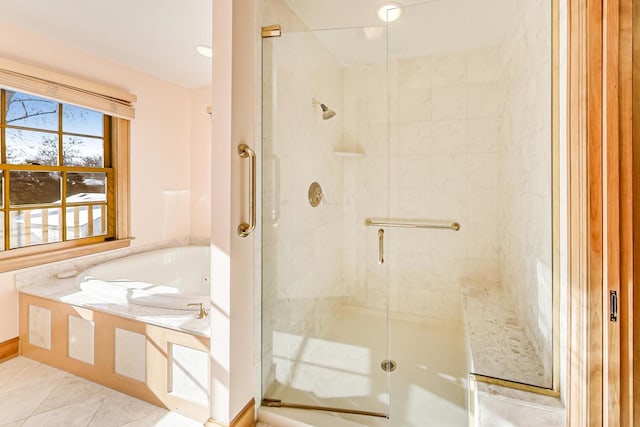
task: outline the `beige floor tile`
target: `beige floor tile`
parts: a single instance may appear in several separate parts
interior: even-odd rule
[[[0,421],[0,427],[21,427],[26,420],[27,419],[21,419],[23,420],[13,421],[15,422],[10,422],[7,424],[3,424],[4,421]]]
[[[202,424],[178,414],[160,410],[155,414],[149,415],[145,417],[124,425],[120,427],[201,427]]]
[[[30,417],[21,427],[86,427],[100,406],[103,404],[104,398],[97,397],[82,402],[62,407]]]
[[[0,414],[2,414],[2,421],[8,423],[27,418],[33,414],[34,412],[56,387],[57,383],[42,383],[24,387],[16,388],[10,391],[0,393]]]
[[[11,391],[22,387],[46,383],[57,384],[71,375],[60,370],[41,364],[27,364],[15,375],[8,375],[8,379],[0,388],[0,393]],[[22,359],[23,358],[13,359],[14,360]]]
[[[162,409],[143,401],[109,389],[108,396],[104,403],[98,410],[91,421],[88,425],[90,427],[110,427],[119,426],[156,413]]]
[[[19,357],[0,364],[0,427],[193,427],[202,427],[201,423],[171,412],[89,381],[22,357]]]
[[[64,379],[46,399],[42,403],[33,414],[38,414],[87,400],[97,397],[101,397],[106,398],[111,390],[98,384],[88,381],[78,377],[73,376]]]

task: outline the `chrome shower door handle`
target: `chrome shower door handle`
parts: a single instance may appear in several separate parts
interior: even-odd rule
[[[256,224],[256,156],[254,151],[246,144],[240,144],[238,147],[238,153],[241,158],[249,158],[249,219],[248,223],[242,223],[237,227],[237,232],[240,237],[246,237],[254,231]]]
[[[378,264],[382,265],[384,262],[384,230],[379,228],[378,233]]]

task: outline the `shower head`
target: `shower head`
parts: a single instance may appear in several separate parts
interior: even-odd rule
[[[317,99],[316,98],[312,98],[312,104],[314,105],[318,105],[321,107],[322,111],[322,116],[323,120],[327,120],[332,118],[336,115],[335,111],[332,110],[328,108],[325,104],[321,102]]]
[[[323,120],[327,120],[335,116],[336,114],[333,110],[329,109],[325,104],[320,104],[321,107],[323,112],[322,116]]]

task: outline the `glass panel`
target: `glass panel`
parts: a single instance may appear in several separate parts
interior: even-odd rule
[[[106,173],[75,173],[67,172],[67,192],[66,203],[79,203],[102,202],[106,201]]]
[[[32,95],[6,90],[6,113],[5,120],[7,125],[33,128],[54,131],[58,130],[58,113],[59,103]]]
[[[68,207],[66,210],[66,231],[68,240],[103,235],[107,233],[106,226],[106,205],[93,205],[91,206],[80,206]]]
[[[103,167],[104,163],[104,140],[99,138],[95,138],[72,136],[63,136],[63,166],[93,167]]]
[[[0,208],[4,207],[4,190],[5,184],[4,175],[4,171],[0,171]]]
[[[8,164],[22,164],[45,165],[57,166],[59,163],[59,148],[58,137],[56,134],[16,129],[6,129],[6,156]]]
[[[262,241],[263,397],[295,404],[310,404],[383,413],[389,413],[388,374],[381,369],[381,362],[388,358],[386,269],[376,263],[377,234],[363,226],[364,215],[387,213],[387,191],[379,186],[386,183],[387,168],[384,154],[372,153],[373,168],[368,176],[376,183],[366,194],[359,189],[356,173],[361,170],[362,150],[369,136],[384,147],[386,135],[386,30],[379,26],[374,32],[360,28],[282,34],[281,38],[263,39],[263,133],[262,158],[263,184]],[[330,419],[336,416],[372,426],[386,425],[386,419],[333,413]],[[315,208],[310,205],[308,190],[313,181],[322,187],[322,200]],[[344,46],[339,54],[332,55],[326,49],[327,42]],[[371,121],[377,121],[370,134],[363,133]],[[377,58],[370,63],[360,63],[368,54]],[[368,93],[374,101],[367,114]],[[345,68],[344,63],[351,61],[359,65]]]
[[[50,208],[46,209],[38,209],[10,211],[10,246],[13,248],[48,243],[58,242],[62,240],[62,235],[61,231],[62,227],[61,208]]]
[[[10,206],[28,205],[57,204],[61,203],[61,172],[55,172],[17,171],[10,171]]]
[[[406,7],[400,19],[389,26],[391,122],[390,185],[391,218],[416,219],[443,225],[459,222],[461,229],[396,229],[390,233],[387,258],[393,279],[391,286],[391,309],[448,325],[451,332],[444,337],[438,328],[429,333],[430,350],[419,356],[433,374],[449,379],[451,391],[466,379],[465,361],[458,356],[464,352],[463,329],[454,325],[464,325],[476,374],[544,387],[552,388],[552,267],[551,8],[552,2],[528,2],[524,9],[514,4],[483,2],[434,2]],[[437,366],[434,349],[447,349],[448,357]],[[411,383],[429,391],[417,370]],[[448,396],[449,400],[462,408],[465,395]],[[392,336],[400,334],[399,327],[393,327]],[[412,419],[405,419],[403,425],[412,425]],[[432,425],[452,425],[443,421]]]
[[[63,109],[63,133],[72,133],[102,137],[104,133],[104,116],[102,113],[72,105],[64,104]]]

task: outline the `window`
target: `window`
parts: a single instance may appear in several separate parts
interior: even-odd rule
[[[131,240],[129,220],[129,142],[130,120],[134,118],[136,97],[120,89],[0,57],[0,272],[8,271],[127,246]]]
[[[1,115],[0,120],[1,174],[2,180],[0,222],[0,250],[9,250],[29,246],[85,239],[89,242],[102,241],[115,238],[114,216],[108,213],[114,209],[113,184],[114,170],[111,161],[111,117],[99,112],[3,88],[0,92]]]

